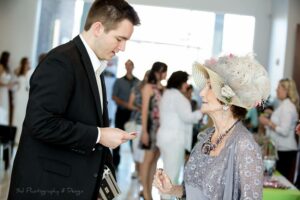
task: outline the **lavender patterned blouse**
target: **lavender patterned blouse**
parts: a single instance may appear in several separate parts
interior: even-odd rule
[[[199,141],[193,150],[185,168],[184,179],[187,200],[241,200],[239,199],[247,200],[262,199],[263,179],[263,166],[261,152],[260,148],[254,140],[252,134],[239,122],[234,128],[231,134],[228,138],[224,147],[218,156],[210,156],[202,153],[201,149],[204,142],[208,140],[209,136],[213,133],[214,128],[210,128],[199,134],[198,137]]]

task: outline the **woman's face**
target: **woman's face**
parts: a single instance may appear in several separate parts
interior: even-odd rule
[[[27,61],[25,66],[26,66],[25,70],[26,68],[26,71],[30,70],[30,63],[31,62]]]
[[[186,92],[187,94],[187,89],[189,86],[190,85],[186,82],[182,83],[182,84],[180,88],[180,91],[185,94]]]
[[[165,80],[167,76],[167,71],[163,72],[161,72],[161,80]]]
[[[202,99],[202,104],[201,109],[202,113],[211,114],[222,109],[222,105],[216,97],[211,88],[210,82],[208,80],[205,87],[200,93],[200,95]]]
[[[287,98],[287,90],[282,86],[283,85],[279,83],[276,91],[277,92],[277,96],[279,100],[285,100],[283,99]]]
[[[165,80],[167,75],[167,72],[156,72],[155,74],[158,81]]]

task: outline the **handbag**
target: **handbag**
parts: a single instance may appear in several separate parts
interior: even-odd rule
[[[121,194],[121,191],[111,170],[107,165],[104,165],[104,170],[101,182],[100,184],[99,195],[100,200],[112,200]]]

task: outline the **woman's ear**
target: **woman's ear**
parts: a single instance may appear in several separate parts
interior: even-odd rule
[[[230,106],[228,104],[224,104],[222,107],[223,110],[226,111],[228,110]]]

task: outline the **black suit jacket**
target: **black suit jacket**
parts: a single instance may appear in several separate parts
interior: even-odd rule
[[[14,163],[9,194],[9,199],[61,199],[65,200],[72,199],[94,199],[99,186],[99,181],[102,176],[102,170],[105,160],[111,157],[109,149],[101,145],[95,145],[97,139],[98,133],[97,127],[105,127],[109,126],[105,87],[103,76],[101,79],[103,90],[103,112],[101,111],[100,98],[94,70],[87,52],[79,36],[78,36],[71,41],[54,49],[48,53],[46,58],[39,64],[32,76],[30,83],[30,88],[29,99],[20,142]]]

